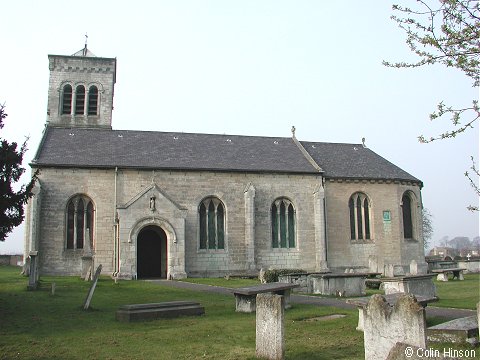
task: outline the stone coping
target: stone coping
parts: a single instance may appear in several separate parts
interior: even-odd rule
[[[343,278],[362,277],[369,277],[373,275],[371,274],[378,274],[376,273],[327,273],[323,274],[318,274],[312,275],[312,277],[321,278]],[[378,273],[379,276],[382,273]]]
[[[445,268],[441,269],[437,269],[431,270],[431,272],[436,274],[441,273],[461,271],[465,271],[467,269],[465,268]]]
[[[252,286],[248,287],[240,288],[233,289],[231,290],[233,294],[247,295],[247,296],[254,295],[261,293],[289,290],[300,286],[297,284],[274,282],[276,283],[269,283]]]
[[[382,282],[396,282],[400,281],[419,280],[426,279],[435,277],[438,274],[423,274],[419,275],[405,275],[394,277],[389,277],[381,278]]]
[[[290,276],[295,276],[308,275],[325,274],[331,273],[331,271],[329,270],[324,270],[326,271],[312,272],[307,272],[291,273],[279,275],[279,277]]]
[[[371,296],[366,297],[352,298],[345,301],[349,304],[351,304],[361,308],[365,308],[368,304],[368,303],[371,298]],[[408,294],[414,296],[419,304],[424,307],[429,303],[438,301],[438,297],[428,297],[416,295]],[[386,295],[381,295],[386,301],[392,307],[398,300],[401,296],[406,295],[405,293],[396,293],[392,294]]]

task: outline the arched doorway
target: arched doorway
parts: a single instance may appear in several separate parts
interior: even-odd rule
[[[166,278],[167,274],[167,237],[165,231],[159,227],[154,225],[150,225],[143,228],[139,233],[137,237],[137,278]]]

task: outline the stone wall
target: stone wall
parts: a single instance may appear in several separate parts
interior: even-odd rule
[[[272,267],[279,268],[304,268],[311,271],[315,270],[315,224],[313,214],[314,201],[313,192],[320,181],[318,176],[201,172],[186,172],[119,170],[115,186],[115,171],[94,169],[60,169],[44,168],[40,175],[44,195],[41,207],[41,231],[39,237],[39,256],[41,272],[47,274],[80,274],[82,250],[67,250],[65,244],[66,208],[68,200],[76,194],[84,194],[91,198],[95,205],[95,225],[94,236],[95,264],[103,264],[104,273],[114,272],[115,187],[120,227],[120,251],[122,255],[122,271],[134,273],[135,263],[135,243],[130,237],[131,232],[137,224],[152,215],[149,211],[145,191],[155,184],[167,200],[159,203],[159,211],[156,215],[160,221],[164,220],[172,226],[174,232],[184,247],[186,273],[190,276],[218,276],[230,273],[244,273],[249,270],[247,245],[245,241],[246,224],[244,190],[249,183],[255,185],[254,250],[255,269]],[[226,211],[225,250],[198,250],[199,228],[198,206],[203,198],[216,195],[223,203]],[[294,204],[296,212],[296,247],[291,249],[271,249],[271,224],[270,213],[271,205],[275,199],[283,196],[288,197]],[[167,203],[179,205],[177,209],[167,209]],[[136,206],[136,200],[143,205]],[[170,262],[178,261],[171,257]]]
[[[105,273],[121,272],[127,277],[134,277],[136,265],[136,239],[131,236],[133,230],[147,224],[146,219],[162,227],[171,240],[167,246],[172,273],[185,273],[189,276],[222,276],[228,274],[253,273],[261,268],[294,268],[312,272],[317,271],[325,264],[318,264],[324,257],[320,254],[324,231],[318,195],[322,180],[320,175],[278,174],[194,171],[159,171],[120,169],[116,174],[114,169],[83,169],[43,168],[40,175],[42,198],[38,221],[38,243],[40,271],[46,274],[80,274],[83,250],[67,250],[65,245],[66,229],[66,207],[69,199],[78,194],[86,194],[95,203],[94,256],[95,266],[102,263]],[[339,183],[327,181],[325,190],[328,264],[331,269],[354,268],[358,271],[369,271],[374,267],[381,273],[386,263],[391,263],[408,268],[411,260],[423,261],[423,241],[404,240],[401,235],[399,202],[404,191],[411,190],[418,194],[419,190],[416,186],[362,182]],[[198,207],[202,200],[210,196],[218,197],[225,206],[225,250],[199,250],[199,218]],[[271,248],[271,204],[279,197],[287,197],[295,207],[296,239],[294,248]],[[372,240],[361,242],[350,240],[348,199],[356,191],[364,191],[372,201]],[[148,189],[154,189],[159,202],[156,213],[150,213]],[[392,220],[388,226],[383,223],[382,210],[391,210]],[[118,210],[118,250],[115,245],[116,206]],[[26,252],[30,241],[28,231],[26,231]],[[27,225],[35,223],[28,218]],[[117,250],[121,257],[116,259]]]
[[[385,267],[389,264],[401,265],[404,269],[405,273],[409,271],[409,265],[412,259],[424,264],[423,237],[421,233],[421,211],[420,190],[417,185],[395,182],[330,180],[326,184],[325,197],[326,201],[328,265],[330,269],[342,271],[346,268],[354,268],[358,271],[372,271],[384,273]],[[349,199],[355,192],[362,192],[368,196],[371,205],[370,212],[371,221],[370,226],[371,240],[351,240],[349,212]],[[404,240],[403,235],[403,221],[401,207],[402,196],[406,190],[415,193],[417,201],[415,228],[414,233],[418,236],[413,240]],[[384,220],[383,211],[389,211],[391,216],[390,221]]]
[[[4,265],[19,266],[23,265],[23,255],[0,255],[0,265]]]
[[[480,273],[480,260],[458,260],[457,263],[457,267],[466,269],[465,273]]]

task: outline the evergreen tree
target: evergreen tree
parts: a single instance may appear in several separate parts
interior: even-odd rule
[[[21,224],[24,218],[24,206],[33,195],[32,191],[37,178],[37,173],[36,171],[29,183],[21,186],[18,191],[14,191],[13,187],[19,180],[25,170],[22,166],[23,157],[27,149],[26,145],[27,139],[18,150],[17,142],[10,143],[0,136],[0,241],[4,241],[13,228]],[[0,130],[4,125],[4,121],[7,116],[4,105],[0,105]]]

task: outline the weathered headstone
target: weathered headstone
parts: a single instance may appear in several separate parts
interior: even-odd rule
[[[51,295],[54,296],[55,294],[56,287],[56,283],[52,283],[51,286]]]
[[[93,281],[88,293],[85,301],[83,306],[84,310],[88,310],[90,306],[90,303],[94,293],[98,279],[102,269],[102,265],[100,264],[97,268],[97,269],[93,278]]]
[[[284,302],[285,300],[283,296],[269,293],[257,294],[256,303],[256,356],[262,358],[276,360],[284,359],[285,348],[284,333]]]
[[[262,268],[261,267],[259,274],[259,279],[261,283],[266,283],[265,274],[266,271]]]
[[[87,281],[91,280],[92,278],[92,266],[90,266],[87,271],[84,277],[84,280]]]
[[[418,265],[416,261],[417,260],[412,260],[410,263],[410,275],[417,275],[418,273]]]
[[[36,290],[38,286],[38,268],[37,259],[38,251],[31,251],[29,255],[30,262],[29,271],[29,281],[27,287],[28,290]]]
[[[394,265],[392,264],[385,264],[384,276],[385,275],[387,277],[394,277]]]
[[[422,348],[426,348],[426,326],[425,311],[423,307],[419,304],[414,296],[409,294],[402,295],[393,307],[388,304],[383,296],[377,294],[372,296],[367,306],[363,311],[365,359],[374,360],[387,358],[390,351],[397,342],[401,342]]]

